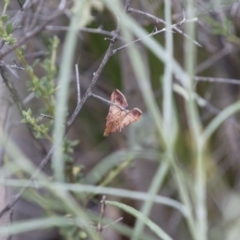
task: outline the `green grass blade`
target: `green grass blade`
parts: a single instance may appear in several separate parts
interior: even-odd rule
[[[54,155],[53,153],[52,163],[55,179],[62,182],[64,181],[64,174],[63,151],[63,140],[65,133],[65,126],[67,110],[67,103],[72,69],[73,65],[73,61],[77,40],[78,27],[82,14],[83,5],[85,4],[85,1],[81,1],[81,4],[76,4],[75,10],[73,15],[71,19],[69,30],[67,34],[63,49],[63,54],[60,66],[59,80],[58,83],[59,88],[56,94],[56,104],[57,102],[55,113],[55,121],[53,135],[53,140],[55,148]]]

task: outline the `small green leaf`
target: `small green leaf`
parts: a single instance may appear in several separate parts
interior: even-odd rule
[[[30,116],[32,114],[32,110],[29,108],[27,111],[27,112]]]
[[[32,66],[28,66],[30,65],[26,66],[26,71],[28,72],[32,72],[33,71]]]
[[[42,137],[40,132],[35,132],[35,136],[38,140],[39,139]]]
[[[27,115],[27,112],[23,110],[22,111],[22,115],[25,116]]]
[[[12,33],[13,31],[13,25],[10,21],[10,23],[8,23],[6,27],[6,31],[8,35]]]
[[[38,90],[37,89],[34,93],[34,94],[36,98],[40,98],[42,95],[40,91]]]
[[[32,67],[33,68],[39,63],[40,59],[37,59],[33,62]]]
[[[3,23],[7,21],[9,17],[8,15],[3,15],[1,18],[1,19]]]
[[[17,41],[17,39],[16,38],[12,38],[8,41],[8,45],[12,45],[16,43]]]

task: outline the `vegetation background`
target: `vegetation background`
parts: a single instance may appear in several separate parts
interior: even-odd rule
[[[240,153],[239,101],[240,65],[239,49],[240,43],[240,3],[235,0],[164,0],[89,0],[85,1],[63,0],[25,0],[2,0],[0,4],[1,13],[0,26],[0,107],[1,141],[0,158],[0,239],[32,239],[103,239],[107,240],[148,239],[238,240],[240,235],[240,197],[239,193]],[[139,107],[143,113],[139,121],[124,128],[122,132],[103,137],[110,96],[114,88],[124,92],[130,108]]]

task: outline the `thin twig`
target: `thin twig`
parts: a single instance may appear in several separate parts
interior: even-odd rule
[[[132,0],[126,0],[125,7],[126,8],[124,8],[126,13],[130,12],[129,11],[129,8],[131,4]]]
[[[105,99],[99,96],[92,93],[91,92],[91,96],[100,100],[110,105],[113,105],[117,107],[123,111],[127,112],[128,110],[122,107],[115,103]]]
[[[97,230],[99,234],[100,235],[103,229],[102,222],[103,217],[104,217],[106,206],[106,201],[105,203],[106,199],[106,196],[104,195],[103,194],[101,202],[100,215],[99,221],[97,226]]]
[[[146,38],[154,36],[165,31],[167,31],[167,29],[165,28],[161,28],[163,29],[153,31],[153,32],[141,38],[135,40],[122,46],[118,48],[113,50],[113,54],[114,54],[119,51],[137,42],[141,41]],[[171,27],[170,28],[175,30],[178,31],[176,30],[177,28],[180,32],[181,30],[176,27],[181,26],[185,23],[190,22],[197,21],[197,18],[190,19],[186,19],[184,18],[183,20],[178,23],[171,25]],[[201,47],[201,45],[195,41],[191,39],[194,43]],[[187,35],[182,32],[182,33],[184,36],[189,38],[190,39]],[[167,24],[166,22],[162,20],[165,24]],[[131,9],[132,8],[128,9],[131,10]]]
[[[21,0],[17,0],[19,5],[21,9],[22,10],[23,10],[23,6],[21,2],[19,1]]]
[[[33,29],[37,21],[41,11],[42,11],[44,4],[44,0],[40,0],[36,11],[32,19],[32,21],[29,28],[30,30]]]
[[[119,217],[119,218],[108,224],[104,226],[102,226],[102,230],[108,228],[108,227],[117,223],[123,220],[123,217]],[[91,227],[97,230],[98,228],[98,227],[91,225]]]
[[[135,40],[120,47],[113,50],[112,53],[113,54],[114,54],[119,51],[133,44],[143,40],[144,39],[158,34],[162,32],[166,31],[166,28],[162,28],[164,29],[154,31],[151,33],[141,38]]]
[[[41,118],[42,116],[41,121],[43,118],[47,118],[52,120],[54,118],[52,116],[44,114],[40,114]]]
[[[181,26],[186,23],[191,22],[197,21],[197,18],[187,19],[184,16],[183,20],[178,23],[171,25],[170,28],[173,29],[181,34],[185,37],[189,39],[198,46],[201,47],[203,46],[196,41],[192,39],[186,34],[181,30],[177,27]],[[135,40],[122,46],[118,48],[113,50],[113,54],[114,54],[118,51],[122,50],[122,49],[127,47],[132,44],[140,41],[146,38],[154,36],[158,34],[167,30],[166,28],[162,28],[161,30],[154,31],[151,33],[141,38]],[[136,9],[130,8],[128,8],[128,12],[133,12],[141,14],[149,18],[153,19],[158,23],[160,22],[165,24],[166,26],[167,24],[167,22],[150,14]]]
[[[35,95],[34,96],[34,92],[31,92],[29,95],[24,98],[22,102],[23,102],[23,105],[25,105],[33,99]]]
[[[206,77],[200,76],[196,76],[195,75],[194,80],[198,82],[202,81],[205,82],[209,82],[222,83],[229,84],[240,85],[240,79],[232,79],[220,78]]]
[[[143,15],[157,22],[158,23],[162,23],[166,25],[168,25],[168,23],[162,19],[159,18],[155,16],[150,14],[137,9],[130,8],[129,7],[128,12],[131,12]],[[200,47],[202,47],[203,46],[196,41],[191,38],[185,33],[181,30],[182,29],[177,28],[185,23],[189,22],[190,18],[189,20],[185,19],[185,16],[182,21],[180,23],[172,25],[171,28],[173,29],[184,36],[185,37],[190,40],[195,44]],[[194,20],[195,22],[195,19],[191,19]]]
[[[77,105],[79,105],[81,100],[81,95],[80,86],[80,82],[79,73],[78,64],[75,64],[75,68],[76,78],[77,92]]]
[[[110,32],[102,29],[101,27],[97,28],[90,28],[82,27],[77,29],[81,32],[84,32],[100,34],[105,35],[111,37],[115,36],[114,35],[114,32]],[[59,26],[49,25],[44,29],[54,31],[68,31],[69,29],[69,27],[65,26]],[[122,41],[126,41],[127,40],[120,36],[119,35],[117,39]]]
[[[4,66],[9,68],[21,70],[26,70],[24,68],[17,65],[18,64],[13,65],[5,64],[1,62],[0,61],[0,66]]]
[[[31,58],[35,58],[47,56],[49,53],[46,51],[36,51],[38,52],[29,53],[25,55],[25,59]]]
[[[121,217],[108,224],[102,227],[103,229],[107,228],[112,225],[117,223],[123,220],[123,217]]]
[[[19,69],[20,67],[16,61],[15,58],[13,61],[17,67],[18,65]]]
[[[97,71],[94,73],[93,78],[84,95],[79,105],[78,104],[74,112],[70,118],[67,123],[67,131],[69,130],[77,116],[87,99],[91,96],[92,92],[92,90],[100,76],[101,73],[106,64],[112,55],[113,53],[113,47],[116,40],[119,35],[120,31],[120,27],[119,20],[118,18],[117,28],[112,39],[111,40],[109,46],[101,63]]]

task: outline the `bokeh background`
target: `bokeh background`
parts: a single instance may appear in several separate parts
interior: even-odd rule
[[[109,41],[104,38],[113,36],[117,24],[116,15],[120,20],[120,36],[114,45],[114,49],[139,38],[143,39],[120,50],[110,58],[92,91],[97,95],[109,100],[113,90],[118,89],[125,95],[130,109],[137,107],[144,113],[139,121],[108,137],[103,137],[109,105],[102,101],[92,97],[88,98],[67,135],[70,140],[79,140],[69,155],[72,159],[71,170],[78,175],[78,179],[67,181],[74,185],[111,187],[111,194],[100,190],[98,194],[71,194],[84,212],[94,214],[96,220],[90,219],[88,224],[97,225],[102,195],[106,194],[108,200],[113,200],[130,206],[141,212],[167,233],[173,239],[215,239],[238,240],[240,235],[239,224],[240,204],[239,187],[240,157],[239,107],[231,113],[226,111],[231,106],[239,102],[240,66],[239,48],[240,6],[238,1],[195,0],[190,1],[132,0],[130,6],[133,10],[125,14],[124,9],[125,1],[107,1],[89,0],[83,8],[71,70],[67,117],[75,110],[77,99],[76,74],[73,66],[77,63],[80,76],[81,97],[83,96],[100,64],[109,45]],[[51,190],[33,187],[13,208],[0,219],[0,233],[3,239],[93,239],[84,227],[54,226],[54,219],[51,227],[30,226],[31,220],[53,216],[68,216],[69,212],[64,207],[64,200],[59,200],[54,194],[59,189]],[[34,140],[26,125],[21,122],[22,117],[2,79],[0,92],[1,126],[5,141],[13,143],[36,167],[54,143],[44,138]],[[62,14],[46,25],[44,29],[23,44],[25,59],[30,66],[39,58],[33,72],[40,78],[47,73],[41,64],[49,53],[49,42],[55,34],[59,40],[56,56],[54,82],[58,86],[59,71],[63,68],[62,62],[64,46],[73,14],[72,9],[76,1],[67,1],[67,5]],[[112,225],[106,227],[98,237],[106,240],[143,239],[159,239],[150,229],[141,224],[141,217],[136,218],[121,209],[107,205],[104,214]],[[12,84],[17,91],[22,105],[26,109],[32,109],[32,116],[39,117],[46,104],[41,97],[36,98],[26,85],[30,78],[13,51],[1,60],[0,64],[6,67]],[[8,203],[19,188],[11,186],[11,179],[27,180],[31,174],[25,172],[25,166],[17,154],[9,155],[9,148],[1,147],[1,188],[0,203],[1,209]],[[29,8],[22,10],[22,17],[13,34],[19,41],[28,33],[30,27],[37,28],[52,15],[59,5],[59,1],[34,1]],[[10,1],[6,13],[11,23],[25,1]],[[48,177],[43,181],[54,182],[51,163],[44,170]],[[201,142],[211,123],[214,129],[202,148]],[[149,17],[146,13],[166,21],[167,25],[160,21]],[[163,29],[161,33],[152,36],[142,37]],[[19,221],[27,223],[21,230],[18,225]],[[173,24],[186,35],[181,34],[172,28]],[[16,233],[5,234],[10,226]],[[139,200],[139,192],[149,199]],[[157,196],[163,196],[165,200],[157,203]],[[49,135],[52,136],[54,125],[50,126]],[[3,45],[2,52],[11,47]],[[0,9],[3,9],[4,1],[0,1]],[[144,14],[136,13],[134,9],[141,10]],[[39,123],[45,123],[52,120],[44,119]],[[119,190],[130,190],[125,193]],[[115,223],[120,217],[124,218]]]

